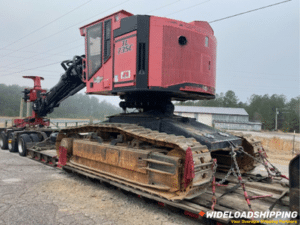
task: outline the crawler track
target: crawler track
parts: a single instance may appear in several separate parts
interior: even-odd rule
[[[209,150],[194,139],[163,133],[132,124],[109,123],[103,124],[83,126],[74,128],[62,129],[57,137],[56,146],[57,152],[59,155],[59,146],[61,146],[62,140],[68,138],[73,138],[73,142],[69,156],[67,166],[96,175],[99,175],[107,179],[127,185],[139,190],[171,200],[190,199],[204,192],[208,186],[212,176],[212,162]],[[195,174],[193,181],[186,185],[184,184],[183,177],[187,149],[191,150]],[[81,139],[77,137],[81,133],[92,133],[103,140],[100,144],[92,138],[88,139],[85,138]],[[112,135],[117,139],[111,139]]]

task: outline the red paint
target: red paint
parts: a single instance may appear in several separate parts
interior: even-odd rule
[[[102,65],[100,69],[94,74],[90,80],[85,80],[87,89],[86,90],[87,93],[102,94],[107,95],[111,93],[113,85],[113,61],[114,47],[113,30],[120,28],[120,20],[125,17],[132,16],[132,14],[123,10],[122,10],[115,13],[105,17],[101,19],[86,25],[80,28],[80,32],[82,36],[86,36],[86,31],[89,27],[102,22],[103,26],[102,35],[104,35],[104,22],[111,19],[111,42],[110,49],[111,55],[108,60],[104,61],[104,38],[101,39],[102,43]],[[98,77],[101,77],[103,80],[99,83],[93,82],[93,79]],[[83,71],[83,73],[87,74],[88,63],[86,59],[84,61],[87,67]],[[87,45],[84,53],[87,55]],[[92,81],[94,86],[89,85]],[[118,17],[118,20],[115,18]]]
[[[184,211],[184,215],[185,215],[195,218],[199,218],[199,214],[195,214],[191,212],[187,211]]]
[[[32,117],[28,117],[24,119],[16,119],[15,118],[14,123],[17,128],[21,128],[27,126],[31,127],[40,126],[38,125],[46,126],[46,127],[50,126],[50,121],[44,121],[44,119],[42,118],[37,117],[33,116]],[[32,120],[33,120],[33,122],[29,122]]]
[[[158,201],[158,205],[162,206],[163,208],[165,205],[165,203],[159,202]]]
[[[183,178],[184,180],[184,187],[186,188],[190,183],[195,176],[194,167],[193,157],[192,152],[190,147],[188,147],[188,149],[186,151],[185,161],[184,174]]]
[[[288,180],[290,179],[288,177],[284,175],[280,175],[280,177],[284,178]]]
[[[65,166],[67,162],[67,149],[65,147],[59,146],[59,158],[58,165],[63,166]]]
[[[45,80],[44,79],[43,77],[35,76],[23,76],[23,78],[28,78],[33,80],[34,81],[34,85],[33,89],[30,89],[29,100],[30,102],[34,102],[37,98],[37,94],[38,92],[43,93],[47,92],[45,91],[47,90],[41,89],[41,80]]]
[[[264,195],[260,196],[252,196],[248,199],[251,200],[262,198],[271,197],[274,195]]]
[[[185,83],[201,84],[207,86],[209,90],[185,88],[180,90],[185,91],[191,91],[201,93],[208,93],[214,95],[216,72],[216,41],[211,27],[207,22],[195,21],[189,24],[183,22],[165,18],[151,17],[150,22],[150,27],[149,74],[149,87],[153,86],[166,88],[170,86]],[[187,44],[182,46],[178,44],[178,38],[181,36],[185,36],[187,40]],[[209,41],[208,47],[205,46],[205,38],[208,37]]]
[[[35,76],[23,76],[23,78],[27,78],[35,80],[34,81],[34,90],[42,90],[41,87],[41,80],[45,80],[44,79],[43,77]]]
[[[27,127],[25,126],[33,127],[41,125],[42,126],[48,126],[50,125],[50,121],[46,121],[46,123],[43,118],[38,117],[38,114],[37,116],[33,110],[32,112],[32,116],[24,119],[16,119],[15,118],[14,123],[17,128]],[[23,76],[23,78],[28,78],[33,80],[34,82],[34,86],[31,90],[30,88],[29,98],[29,102],[33,102],[38,99],[38,94],[44,93],[47,91],[43,89],[41,89],[41,80],[45,80],[44,79],[43,77],[35,76]]]
[[[126,83],[121,84],[124,82],[135,81],[136,75],[136,54],[137,48],[136,44],[137,40],[136,34],[138,32],[134,31],[116,38],[114,42],[115,43],[114,56],[115,57],[114,64],[114,87],[136,86],[134,82]]]
[[[120,20],[123,18],[134,15],[124,10],[121,10],[117,12],[109,15],[103,18],[88,24],[79,28],[81,36],[85,36],[86,34],[86,28],[94,25],[105,20],[111,18],[115,20],[113,21],[115,25],[114,29],[115,29],[120,27]],[[120,17],[119,21],[116,21],[114,16],[117,15]]]
[[[188,93],[215,95],[216,75],[216,39],[213,31],[211,27],[207,22],[201,21],[195,21],[188,23],[160,17],[150,16],[149,33],[149,43],[148,62],[148,89],[159,88],[166,91],[176,92],[185,94],[185,99],[189,99]],[[133,90],[140,91],[136,85],[136,69],[138,61],[137,55],[137,39],[138,31],[132,31],[115,38],[113,36],[115,30],[121,28],[121,19],[132,16],[132,14],[122,10],[80,28],[81,35],[86,36],[88,27],[103,22],[102,39],[102,67],[94,74],[90,80],[85,80],[87,89],[87,93],[103,95],[115,95],[117,90],[121,90],[118,95],[126,94],[126,89],[121,89],[124,87],[132,87],[129,92]],[[111,57],[106,61],[104,61],[104,23],[111,18]],[[179,45],[179,37],[184,36],[187,41],[184,45]],[[130,76],[121,79],[121,73],[125,71],[130,71]],[[83,73],[87,74],[88,62],[84,59],[85,67]],[[122,52],[125,46],[131,46],[130,51]],[[95,82],[93,81],[102,78],[101,82]],[[170,89],[176,86],[177,90]],[[175,92],[173,96],[179,96]],[[87,54],[87,45],[86,47],[86,56]]]
[[[135,82],[132,82],[128,83],[122,83],[124,84],[120,83],[121,84],[116,83],[115,82],[114,87],[122,87],[135,86],[136,83]]]
[[[202,211],[198,214],[202,217],[205,215],[205,212]]]

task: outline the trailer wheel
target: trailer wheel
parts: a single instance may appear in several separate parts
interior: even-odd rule
[[[26,143],[31,142],[32,142],[30,136],[28,134],[24,134],[20,136],[18,142],[18,147],[19,155],[24,157],[25,156],[27,155],[27,150]]]
[[[18,148],[17,143],[18,142],[14,141],[14,133],[10,133],[8,140],[8,148],[10,152],[17,152]]]
[[[8,142],[7,135],[3,132],[1,132],[0,137],[0,148],[4,150],[7,149],[8,149]]]
[[[32,142],[40,142],[41,141],[37,134],[30,134],[30,139],[31,137]]]

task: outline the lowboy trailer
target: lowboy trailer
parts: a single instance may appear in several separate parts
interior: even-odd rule
[[[24,100],[33,103],[33,117],[15,120],[14,126],[2,130],[0,134],[0,147],[40,161],[53,166],[58,166],[65,170],[82,174],[111,184],[122,189],[159,202],[168,205],[185,210],[187,215],[202,218],[209,217],[211,209],[223,213],[246,211],[252,213],[256,210],[264,211],[273,209],[299,211],[299,156],[292,160],[290,166],[290,189],[281,187],[275,180],[286,177],[269,162],[261,143],[249,137],[221,131],[190,118],[175,115],[173,101],[202,100],[215,98],[216,70],[216,38],[210,25],[204,21],[193,21],[189,23],[166,18],[144,15],[137,15],[121,10],[84,26],[79,29],[85,41],[85,54],[62,62],[61,65],[65,71],[56,85],[48,91],[41,88],[42,77],[24,76],[34,80],[34,88],[24,90]],[[110,117],[102,123],[55,130],[49,128],[49,120],[44,117],[50,113],[65,99],[84,89],[89,94],[119,96],[122,100],[120,107],[124,110],[121,114]],[[268,173],[267,177],[255,178],[252,172],[259,163],[263,165]],[[208,223],[230,223],[232,218],[216,217],[207,219]],[[272,183],[249,182],[248,178]],[[138,112],[128,113],[127,108],[136,108]],[[294,197],[288,201],[287,193]]]

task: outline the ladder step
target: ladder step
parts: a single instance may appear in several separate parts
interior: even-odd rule
[[[174,174],[167,172],[163,171],[150,168],[146,167],[141,168],[147,170],[151,172],[163,174],[168,175],[174,175]]]
[[[195,147],[191,147],[191,151],[199,151],[207,149],[207,147],[205,146],[197,146]]]
[[[176,166],[174,164],[166,162],[153,159],[145,159],[143,160],[151,163],[153,163],[167,166]]]

